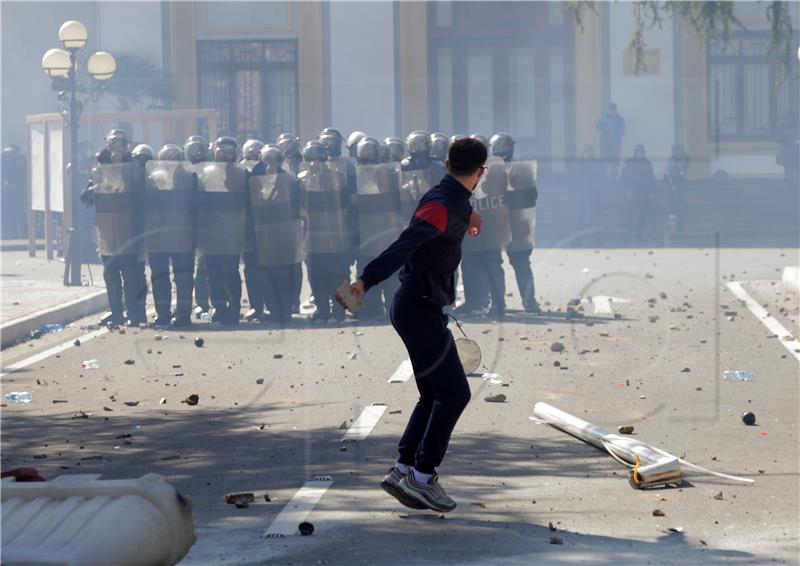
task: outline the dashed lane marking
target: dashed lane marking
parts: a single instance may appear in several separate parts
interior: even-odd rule
[[[328,476],[316,478],[312,481],[306,482],[275,518],[263,536],[269,538],[288,536],[298,534],[298,525],[305,520],[325,493],[333,485],[333,480]]]
[[[747,307],[771,332],[777,336],[781,343],[794,357],[800,361],[800,342],[777,320],[770,315],[767,310],[757,303],[743,287],[741,282],[735,281],[726,283],[728,287],[737,298],[744,302]]]
[[[406,359],[400,364],[393,374],[389,379],[388,383],[404,383],[408,381],[413,375],[413,368],[410,360]]]
[[[342,442],[348,442],[364,440],[368,436],[375,426],[385,411],[387,407],[386,405],[377,405],[373,404],[364,408],[361,413],[342,438]]]

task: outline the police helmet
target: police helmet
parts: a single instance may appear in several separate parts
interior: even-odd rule
[[[492,154],[502,158],[505,160],[509,160],[513,157],[515,141],[508,133],[495,133],[490,140]]]
[[[131,151],[131,156],[138,161],[143,163],[150,160],[154,159],[154,153],[152,147],[146,144],[139,144]]]
[[[300,153],[301,147],[299,138],[295,135],[291,133],[281,133],[276,140],[277,147],[281,150],[285,157],[294,156],[298,156]]]
[[[387,137],[384,141],[387,147],[389,157],[388,161],[393,162],[400,162],[405,156],[406,150],[406,146],[402,139],[394,137]]]
[[[183,149],[176,145],[170,143],[164,145],[158,152],[157,156],[158,160],[165,161],[183,161],[185,157]]]
[[[112,129],[106,134],[105,139],[106,147],[112,151],[116,149],[122,152],[127,151],[128,147],[130,143],[130,139],[126,131],[121,129]]]
[[[431,159],[438,161],[444,161],[447,157],[449,146],[449,140],[443,133],[433,133],[430,137],[430,141],[431,145],[430,154]]]
[[[267,144],[260,150],[260,161],[266,166],[271,169],[279,169],[282,165],[284,160],[284,156],[277,144]]]
[[[324,145],[318,141],[312,140],[305,144],[301,152],[303,160],[306,162],[317,162],[324,161],[327,153]]]
[[[406,144],[411,155],[420,154],[425,154],[426,156],[430,154],[431,143],[430,136],[427,132],[417,130],[409,134],[406,139]]]
[[[367,161],[378,162],[380,155],[380,143],[377,139],[370,137],[365,137],[358,142],[356,154],[359,161]]]
[[[242,154],[244,159],[249,160],[258,160],[261,149],[264,147],[264,143],[259,140],[255,139],[249,139],[242,145]]]
[[[221,162],[234,162],[237,160],[239,147],[238,143],[233,137],[227,136],[224,136],[217,138],[213,144],[213,153],[214,161]]]
[[[203,136],[197,135],[192,135],[184,142],[184,153],[187,159],[194,163],[207,160],[208,158],[209,145],[207,141]]]
[[[341,155],[341,149],[342,139],[334,134],[330,133],[320,135],[319,141],[325,148],[329,160],[338,159]]]

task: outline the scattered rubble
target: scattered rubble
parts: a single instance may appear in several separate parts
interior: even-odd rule
[[[486,402],[497,403],[502,403],[506,401],[507,399],[506,395],[502,394],[498,394],[496,395],[484,397]]]

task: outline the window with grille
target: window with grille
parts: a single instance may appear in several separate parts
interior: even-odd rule
[[[219,134],[235,136],[240,142],[252,138],[271,141],[284,131],[296,131],[298,122],[297,61],[297,45],[295,41],[198,41],[198,69],[199,101],[200,107],[217,109],[220,113]]]
[[[708,58],[709,134],[711,139],[734,140],[748,140],[773,139],[780,124],[787,120],[790,113],[798,111],[798,79],[795,73],[787,74],[778,58],[769,51],[770,40],[767,33],[745,32],[736,34],[726,45],[722,40],[708,42]]]

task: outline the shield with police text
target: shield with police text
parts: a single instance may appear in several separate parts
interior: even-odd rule
[[[150,160],[146,165],[146,178],[144,198],[145,214],[145,240],[146,248],[149,253],[191,253],[194,248],[194,224],[196,175],[187,169],[187,162]]]
[[[369,257],[375,257],[387,248],[405,228],[400,196],[400,163],[381,163],[372,165],[359,165],[357,169],[357,199],[359,242],[359,255]]]
[[[481,217],[481,233],[475,238],[468,236],[464,239],[463,246],[464,251],[482,251],[502,249],[510,239],[510,233],[509,214],[507,202],[507,189],[508,179],[504,164],[500,161],[488,161],[487,169],[473,193],[470,201],[474,210],[478,212]]]
[[[247,176],[245,169],[236,163],[216,162],[203,162],[192,166],[197,176],[197,247],[202,254],[213,255],[238,255],[243,251],[245,235],[245,208],[248,195]]]
[[[302,259],[302,230],[299,209],[299,199],[297,181],[295,177],[283,171],[279,173],[252,176],[249,182],[251,205],[255,235],[255,243],[259,261],[262,266],[273,267],[299,263]]]
[[[506,164],[509,179],[507,200],[508,204],[511,229],[511,240],[507,246],[508,251],[521,251],[532,249],[535,243],[536,204],[538,193],[536,186],[537,172],[537,161],[521,161]]]
[[[335,161],[310,163],[307,168],[298,176],[301,182],[308,222],[307,244],[309,253],[339,253],[349,249],[352,235],[346,220],[347,203],[346,198],[346,167],[343,162]]]
[[[112,164],[97,164],[92,171],[91,177],[96,213],[96,223],[98,231],[98,246],[100,255],[138,254],[141,248],[143,224],[141,202],[144,174],[141,166],[136,161]]]

